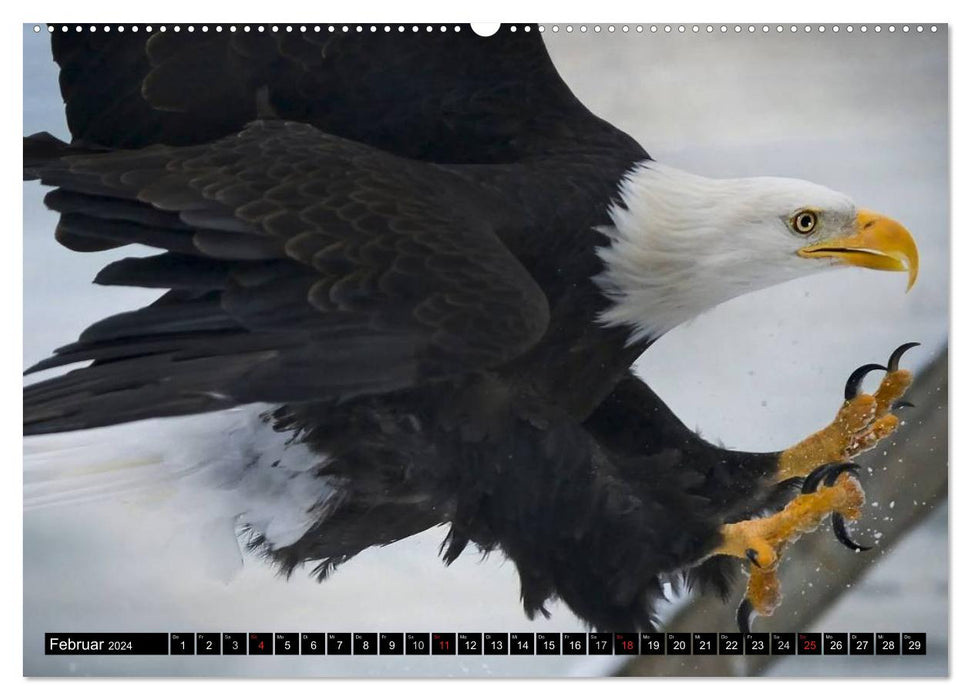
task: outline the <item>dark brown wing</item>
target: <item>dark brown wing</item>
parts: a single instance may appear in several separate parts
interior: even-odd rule
[[[195,27],[195,32],[116,33],[54,32],[53,55],[61,68],[60,83],[73,139],[118,148],[136,148],[153,144],[188,145],[205,143],[238,131],[251,121],[269,116],[312,124],[321,130],[411,158],[443,163],[508,163],[547,153],[555,147],[589,138],[620,139],[623,135],[588,112],[570,91],[555,70],[537,27],[501,28],[496,35],[483,39],[464,24],[459,31],[409,32],[264,32]]]
[[[181,148],[156,146],[140,150],[66,157],[33,167],[44,183],[59,187],[48,195],[47,204],[62,214],[57,238],[74,250],[96,250],[138,242],[166,250],[159,256],[118,261],[101,271],[98,282],[170,289],[156,304],[95,323],[75,342],[31,370],[94,359],[93,365],[26,388],[24,400],[25,433],[71,430],[150,417],[203,411],[254,401],[297,401],[389,391],[501,364],[530,348],[545,332],[549,313],[544,293],[495,235],[490,224],[501,205],[440,167],[396,157],[301,124],[257,121],[238,134],[207,145]]]

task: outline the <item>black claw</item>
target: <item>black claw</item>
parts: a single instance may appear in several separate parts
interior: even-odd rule
[[[854,463],[849,462],[845,463],[836,463],[825,465],[813,471],[806,479],[803,489],[803,493],[809,493],[815,491],[820,483],[829,486],[833,486],[839,476],[843,473],[850,473],[858,477],[860,466]],[[838,541],[845,546],[856,551],[866,551],[870,548],[858,544],[850,538],[847,532],[845,519],[841,513],[832,513],[832,522],[834,533]]]
[[[805,478],[801,491],[805,495],[816,491],[822,482],[827,486],[832,486],[835,482],[837,477],[844,472],[849,472],[857,475],[859,471],[859,466],[851,462],[843,463],[830,463],[819,467],[814,470]]]
[[[849,401],[856,397],[859,393],[862,382],[867,375],[871,372],[877,370],[887,371],[887,367],[874,363],[870,363],[857,368],[849,377],[845,385],[844,394],[845,400]]]
[[[835,536],[839,542],[848,548],[857,551],[868,551],[871,547],[859,545],[851,539],[846,529],[846,525],[844,517],[839,513],[833,513],[832,518],[832,523]]]
[[[900,400],[893,403],[890,410],[895,411],[904,408],[913,408],[916,406],[909,401],[905,400]]]
[[[827,486],[833,486],[840,475],[845,472],[858,476],[860,468],[856,463],[848,462],[833,466],[826,474],[824,480],[824,484]]]
[[[739,605],[736,612],[736,622],[739,630],[743,635],[751,633],[751,625],[756,615],[752,604],[748,598],[744,598]]]
[[[801,491],[804,494],[814,493],[818,488],[827,470],[833,466],[831,463],[817,468],[810,473],[805,479],[802,486]]]
[[[899,361],[905,352],[912,348],[920,345],[920,342],[910,342],[901,345],[892,353],[888,361],[888,372],[898,371]]]
[[[758,555],[755,549],[750,548],[746,550],[746,555],[750,562],[761,569],[761,565],[758,560]]]

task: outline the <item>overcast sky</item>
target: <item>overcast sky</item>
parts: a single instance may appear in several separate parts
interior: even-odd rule
[[[846,375],[859,364],[882,360],[900,343],[917,339],[925,345],[906,359],[914,366],[926,361],[946,342],[948,323],[948,167],[946,34],[775,34],[545,34],[554,61],[579,98],[595,112],[634,135],[658,161],[711,176],[781,175],[812,180],[851,195],[859,205],[897,218],[912,231],[921,249],[921,276],[915,288],[905,296],[905,275],[847,270],[800,280],[735,300],[668,334],[641,359],[638,369],[687,424],[730,447],[753,450],[782,449],[829,422],[839,404]],[[39,655],[42,632],[67,630],[232,631],[576,630],[581,626],[563,605],[552,605],[553,619],[531,624],[521,613],[515,569],[497,553],[484,562],[471,551],[448,569],[437,560],[440,529],[358,557],[320,586],[298,572],[288,583],[254,559],[228,585],[208,575],[198,534],[172,533],[165,511],[146,513],[113,502],[26,513],[24,522],[25,670],[28,674],[191,673],[291,675],[584,674],[603,670],[596,659],[549,658],[492,660],[391,658],[241,659],[64,658]],[[88,284],[105,262],[131,252],[82,255],[58,247],[51,236],[57,219],[43,209],[40,185],[24,184],[24,362],[32,364],[103,316],[147,303],[155,294]],[[24,129],[67,136],[48,37],[24,31]],[[928,626],[946,627],[946,595],[926,599]],[[885,611],[852,620],[858,629],[878,629]],[[945,543],[925,551],[927,566],[944,565]]]

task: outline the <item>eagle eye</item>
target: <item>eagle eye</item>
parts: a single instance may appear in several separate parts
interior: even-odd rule
[[[814,231],[816,227],[818,218],[816,212],[809,210],[804,210],[795,214],[791,220],[791,226],[794,231],[801,235],[808,235]]]

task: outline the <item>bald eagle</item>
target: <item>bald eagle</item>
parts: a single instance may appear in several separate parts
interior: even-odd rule
[[[465,28],[458,33],[53,33],[72,143],[39,133],[24,139],[24,177],[53,187],[44,202],[61,216],[55,237],[80,253],[143,244],[160,252],[110,263],[95,283],[165,290],[154,304],[102,320],[27,372],[86,362],[86,366],[24,388],[24,435],[81,430],[152,418],[214,413],[201,440],[175,446],[166,466],[176,473],[204,470],[236,497],[228,511],[258,550],[288,573],[308,563],[321,579],[367,547],[388,544],[445,523],[450,529],[441,554],[450,563],[469,545],[502,552],[517,565],[525,611],[531,618],[556,597],[596,629],[651,629],[664,580],[679,575],[723,593],[739,559],[750,569],[749,589],[738,611],[741,627],[779,605],[774,572],[786,544],[830,515],[840,541],[859,549],[845,529],[863,504],[852,458],[891,433],[910,374],[898,366],[905,344],[883,365],[865,365],[849,379],[844,403],[832,424],[781,453],[751,453],[722,449],[689,430],[630,367],[665,332],[738,295],[843,265],[907,272],[912,286],[919,270],[916,244],[902,225],[818,184],[783,178],[711,179],[655,162],[633,139],[584,108],[556,73],[537,28],[482,38]],[[860,379],[873,369],[885,372],[877,392],[861,394]]]

